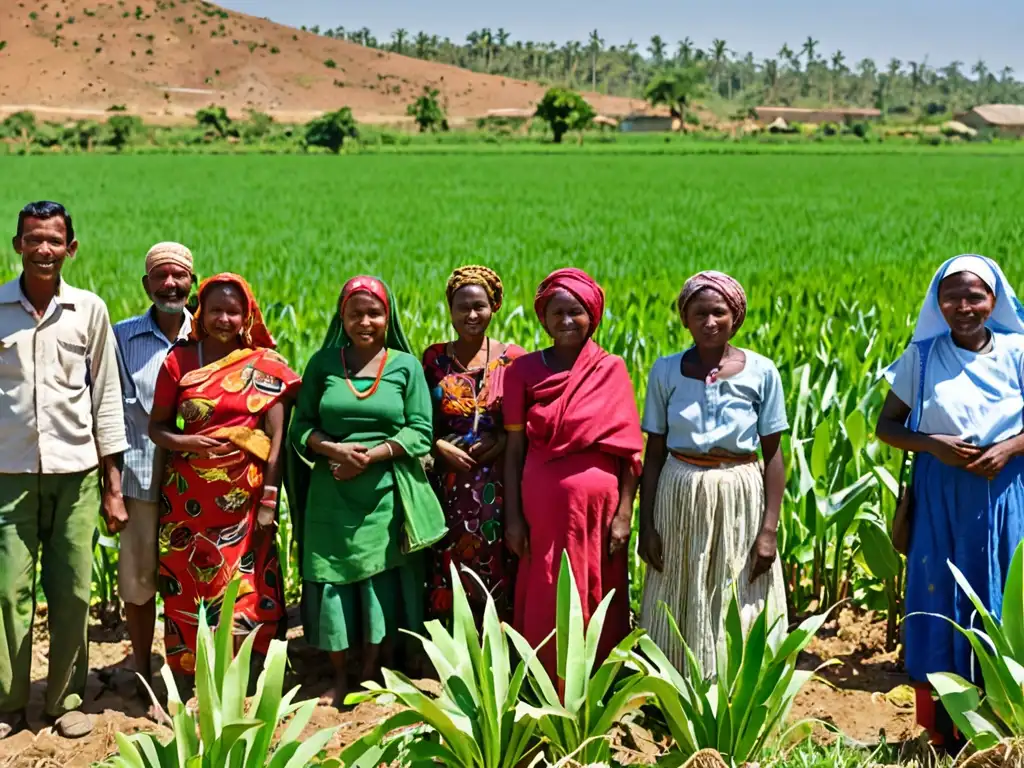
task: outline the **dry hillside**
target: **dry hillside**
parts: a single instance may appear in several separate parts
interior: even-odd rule
[[[197,108],[216,102],[236,115],[248,108],[269,112],[282,119],[303,120],[320,111],[349,105],[362,121],[384,122],[403,117],[406,106],[428,84],[441,89],[452,117],[478,117],[493,109],[531,107],[543,93],[541,86],[391,54],[305,32],[196,0],[0,0],[0,113],[30,108],[46,116],[100,115],[111,105],[126,105],[130,111],[155,121],[176,121],[192,115]],[[643,103],[595,95],[590,99],[598,111],[620,116]]]

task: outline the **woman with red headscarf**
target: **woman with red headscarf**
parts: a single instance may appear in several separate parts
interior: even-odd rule
[[[505,376],[503,412],[508,439],[506,450],[506,543],[521,560],[516,584],[515,627],[536,648],[555,628],[558,577],[563,550],[569,554],[586,622],[611,589],[616,591],[605,620],[598,656],[603,657],[630,632],[627,545],[630,537],[633,503],[639,480],[642,437],[633,388],[623,360],[604,351],[592,338],[604,313],[604,292],[590,276],[578,269],[560,269],[540,284],[535,299],[535,312],[552,340],[551,347],[516,359]],[[556,647],[548,642],[539,655],[550,673],[556,670]]]
[[[166,659],[173,672],[190,677],[195,673],[199,602],[207,605],[212,625],[218,622],[217,608],[228,584],[238,577],[241,581],[233,619],[236,636],[258,630],[253,650],[265,654],[286,612],[274,527],[280,477],[286,402],[295,396],[301,381],[277,352],[248,283],[236,274],[224,273],[204,280],[199,289],[199,304],[191,340],[173,347],[158,374],[149,431],[153,443],[169,452],[160,499],[160,554],[159,587],[164,602]],[[177,418],[185,425],[179,431]]]

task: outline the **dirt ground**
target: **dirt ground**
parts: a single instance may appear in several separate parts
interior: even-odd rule
[[[831,658],[841,663],[820,671],[822,681],[813,681],[798,695],[793,712],[793,719],[814,718],[833,724],[853,741],[871,744],[909,741],[918,735],[907,679],[897,664],[896,654],[884,652],[885,622],[871,615],[845,610],[822,630],[800,662],[802,669],[814,669]],[[30,708],[33,732],[24,732],[0,742],[0,768],[85,768],[117,751],[114,734],[151,730],[169,736],[170,732],[147,719],[145,708],[134,696],[134,677],[130,665],[130,646],[124,626],[106,630],[96,621],[90,629],[90,675],[83,709],[95,717],[95,729],[87,739],[72,741],[59,738],[38,719],[42,710],[48,647],[45,616],[41,614],[34,635],[33,693]],[[379,724],[391,711],[372,704],[363,704],[351,711],[341,712],[329,707],[318,707],[304,734],[327,727],[342,726],[328,748],[333,754]],[[301,684],[300,700],[318,697],[329,685],[324,659],[303,642],[295,611],[290,614],[289,647],[292,680],[287,685]],[[642,728],[639,734],[624,734],[624,741],[644,753]],[[163,640],[158,630],[155,649],[160,652]],[[822,730],[821,739],[832,738]]]
[[[908,684],[909,680],[898,661],[897,651],[885,652],[886,622],[883,618],[846,608],[822,629],[800,661],[801,669],[814,669],[833,658],[841,663],[819,671],[820,680],[814,680],[797,695],[792,715],[793,719],[814,718],[836,726],[851,740],[868,744],[905,742],[916,738],[921,733],[915,721],[913,693]]]
[[[134,0],[129,4],[83,0],[7,0],[0,4],[0,25],[6,45],[0,54],[0,115],[21,109],[37,111],[46,119],[101,119],[112,105],[121,105],[150,122],[191,122],[195,111],[212,103],[223,106],[236,118],[249,108],[269,113],[282,121],[304,121],[325,110],[349,106],[360,121],[378,123],[405,120],[406,108],[427,85],[438,88],[450,118],[481,118],[491,109],[527,109],[538,102],[545,87],[501,76],[478,73],[437,62],[424,61],[321,36],[193,0],[170,3],[153,0]],[[644,101],[586,94],[597,112],[615,116],[646,108]]]

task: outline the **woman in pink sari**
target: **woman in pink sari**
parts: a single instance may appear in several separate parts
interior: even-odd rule
[[[630,631],[627,552],[643,442],[633,388],[623,360],[604,351],[592,338],[604,313],[604,293],[598,284],[581,269],[562,269],[551,274],[538,288],[534,308],[553,345],[515,360],[505,376],[503,412],[508,439],[506,450],[506,543],[520,559],[516,588],[514,627],[535,647],[555,628],[558,574],[563,550],[569,554],[586,622],[611,589],[616,592],[606,617],[598,656],[603,659]],[[556,672],[556,647],[549,642],[539,655],[550,673]]]

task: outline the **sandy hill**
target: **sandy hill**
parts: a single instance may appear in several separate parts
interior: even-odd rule
[[[388,53],[312,34],[194,0],[0,0],[0,113],[29,108],[46,115],[79,116],[103,114],[110,105],[121,105],[156,122],[186,119],[198,108],[216,102],[236,115],[249,107],[272,113],[280,119],[303,120],[320,111],[349,105],[362,121],[385,122],[403,118],[406,107],[427,84],[441,89],[452,117],[475,118],[492,109],[523,109],[535,104],[544,91],[541,86]],[[621,116],[643,102],[595,95],[590,98],[598,112]]]

